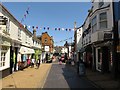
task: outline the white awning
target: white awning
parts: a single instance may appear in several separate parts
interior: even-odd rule
[[[19,52],[22,54],[30,54],[35,53],[34,49],[29,48],[22,46],[21,47]]]

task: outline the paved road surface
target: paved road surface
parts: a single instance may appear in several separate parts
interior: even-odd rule
[[[74,68],[72,66],[66,65],[64,64],[60,65],[56,63],[55,65],[55,63],[53,64],[52,65],[52,66],[47,78],[43,88],[43,90],[46,88],[95,88],[95,86],[86,79],[84,78],[86,77],[79,77],[76,72]]]

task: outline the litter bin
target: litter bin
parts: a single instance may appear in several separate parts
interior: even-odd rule
[[[79,65],[79,74],[78,72],[79,76],[85,76],[86,72],[85,66],[83,62],[80,62]]]

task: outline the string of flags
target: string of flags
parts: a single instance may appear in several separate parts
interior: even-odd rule
[[[72,31],[73,30],[74,32],[74,29],[68,28],[55,28],[45,27],[41,27],[35,26],[37,27],[33,26],[32,27],[34,30],[35,28],[41,30],[50,30],[61,31],[65,31],[63,30],[68,31]],[[31,28],[31,26],[26,26],[29,28]]]
[[[68,40],[72,39],[72,37],[68,38],[63,40],[61,40],[57,42],[54,43],[59,43],[60,41],[60,43],[63,42],[67,41]]]
[[[28,7],[25,12],[21,20],[21,23],[24,22],[24,21],[29,14],[29,9],[31,8]]]
[[[41,30],[50,30],[61,31],[65,31],[63,30],[68,31],[74,31],[74,29],[68,28],[62,28],[58,27],[57,29],[57,27],[53,28],[48,27],[50,26],[44,27],[32,26],[23,25],[25,29],[26,28],[29,28],[27,29],[34,28]],[[20,27],[22,27],[22,24],[21,23],[23,23],[25,19],[26,19],[29,14],[29,12],[30,8],[28,7],[25,12],[22,19],[21,19]]]

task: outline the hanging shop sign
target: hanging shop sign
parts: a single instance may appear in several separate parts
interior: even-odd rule
[[[112,39],[112,33],[104,33],[104,40]]]
[[[45,46],[45,51],[49,51],[49,46]]]

